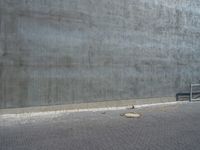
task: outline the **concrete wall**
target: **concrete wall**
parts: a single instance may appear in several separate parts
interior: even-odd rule
[[[190,82],[199,82],[200,78],[200,0],[85,0],[0,0],[0,108],[20,107],[76,103],[138,98],[173,96],[178,92],[188,90]]]

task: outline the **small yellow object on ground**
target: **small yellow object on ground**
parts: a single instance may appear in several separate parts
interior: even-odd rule
[[[125,113],[124,116],[128,118],[138,118],[142,115],[136,113],[128,112],[130,113]]]

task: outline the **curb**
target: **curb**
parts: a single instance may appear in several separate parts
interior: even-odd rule
[[[13,114],[32,113],[42,112],[61,111],[73,112],[88,111],[99,111],[123,109],[125,109],[128,107],[132,108],[134,106],[138,107],[147,106],[153,104],[171,102],[176,102],[176,101],[175,97],[163,97],[161,98],[153,98],[139,99],[121,100],[106,101],[100,102],[83,103],[73,104],[60,105],[48,106],[38,106],[34,107],[16,108],[0,109],[0,115],[5,114]]]
[[[33,112],[13,114],[0,114],[0,117],[7,118],[12,117],[29,116],[33,117],[34,116],[40,116],[57,114],[66,113],[71,113],[86,112],[90,112],[107,111],[121,110],[130,109],[139,109],[151,107],[166,106],[180,104],[184,104],[191,103],[187,101],[184,101],[180,102],[168,102],[162,103],[148,104],[138,105],[134,105],[134,108],[133,105],[129,106],[117,107],[113,107],[99,108],[95,108],[81,109],[65,110],[50,111],[40,112]]]

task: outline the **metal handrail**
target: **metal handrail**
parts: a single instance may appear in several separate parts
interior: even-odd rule
[[[190,101],[199,101],[200,99],[199,97],[199,99],[197,98],[198,99],[193,99],[193,87],[195,87],[199,86],[200,88],[200,84],[191,84],[190,95]]]

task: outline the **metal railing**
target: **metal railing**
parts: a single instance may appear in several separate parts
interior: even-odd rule
[[[193,92],[194,94],[193,89],[195,87],[200,87],[200,84],[191,84],[190,97],[190,101],[200,101],[200,96],[197,97],[198,98],[193,98],[193,94],[194,96]],[[200,95],[200,91],[197,93]],[[196,93],[195,92],[195,94],[196,94]]]

